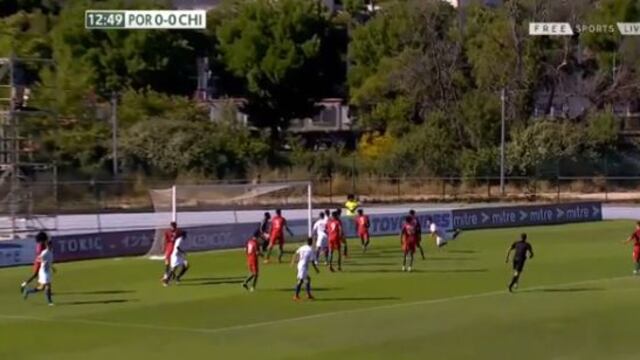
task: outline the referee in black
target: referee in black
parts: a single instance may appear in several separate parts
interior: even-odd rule
[[[513,262],[514,275],[508,288],[511,293],[515,287],[517,289],[520,276],[524,268],[526,260],[528,254],[528,260],[534,257],[533,249],[531,245],[527,240],[527,233],[522,233],[519,241],[514,242],[509,249],[507,253],[506,259],[506,263],[508,263],[512,251],[515,251]]]

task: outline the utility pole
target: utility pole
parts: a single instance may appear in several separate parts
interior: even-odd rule
[[[505,135],[506,129],[505,130],[506,105],[506,92],[505,88],[502,88],[501,93],[501,134],[500,157],[500,192],[502,197],[506,196],[505,195]]]
[[[111,100],[111,114],[112,136],[112,163],[114,179],[118,177],[118,157],[117,132],[118,128],[117,119],[117,93],[113,90]]]

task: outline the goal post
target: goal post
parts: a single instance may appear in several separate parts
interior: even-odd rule
[[[181,185],[174,185],[169,188],[161,189],[151,189],[149,193],[155,212],[156,233],[153,244],[148,255],[161,255],[163,247],[163,232],[169,227],[169,223],[174,221],[182,228],[241,223],[255,224],[256,229],[266,211],[272,212],[276,209],[281,209],[289,222],[296,224],[294,231],[296,238],[310,236],[312,231],[313,193],[312,183],[308,181],[285,182],[250,184]]]

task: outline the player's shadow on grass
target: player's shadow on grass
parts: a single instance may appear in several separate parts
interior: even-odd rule
[[[229,277],[209,277],[191,278],[187,278],[180,280],[184,283],[197,282],[207,282],[228,281],[232,281],[243,280],[246,278],[242,276],[231,276]]]
[[[341,290],[344,288],[336,287],[331,287],[333,288],[325,287],[317,287],[319,288],[314,287],[313,290],[313,292],[321,292],[337,290]],[[280,288],[274,289],[271,291],[286,292],[290,292],[294,290],[294,287],[289,287],[285,288]]]
[[[235,284],[239,284],[243,283],[244,279],[245,278],[236,278],[232,279],[232,278],[227,279],[219,278],[217,279],[212,279],[212,280],[196,282],[196,281],[187,282],[183,281],[179,286],[203,286],[216,285]]]
[[[447,250],[447,252],[451,253],[468,254],[474,254],[479,252],[475,250],[463,250],[453,249],[451,250]]]
[[[65,292],[54,292],[54,296],[75,295],[103,295],[124,294],[135,293],[135,291],[133,290],[97,290],[95,291],[87,291]]]
[[[431,269],[425,270],[425,272],[438,273],[481,273],[488,272],[488,269],[480,268],[476,269]]]
[[[78,301],[64,302],[58,303],[58,305],[65,306],[91,305],[100,305],[117,304],[133,302],[138,302],[138,299],[107,299],[103,300]]]
[[[397,264],[397,262],[363,262],[361,263],[347,263],[349,267],[350,266],[392,266]]]
[[[586,292],[603,291],[606,289],[599,287],[583,287],[579,288],[553,288],[537,289],[523,290],[523,292],[534,292],[555,293],[577,293]]]
[[[466,257],[462,258],[450,257],[431,257],[427,256],[427,261],[473,261],[478,260],[474,257]]]
[[[337,297],[333,298],[318,298],[314,300],[316,301],[324,302],[329,302],[336,301],[334,302],[343,301],[384,301],[395,300],[399,300],[402,298],[396,297]],[[317,289],[313,289],[314,292]]]
[[[415,273],[476,273],[487,272],[489,269],[425,269],[413,269],[412,272]],[[353,270],[349,270],[346,272],[359,273],[403,273],[402,269],[357,269]]]

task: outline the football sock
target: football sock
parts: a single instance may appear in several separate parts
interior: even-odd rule
[[[514,285],[518,283],[519,279],[519,275],[514,275],[511,282],[509,286],[509,288],[513,288]]]
[[[403,267],[407,266],[406,265],[407,256],[406,252],[403,256]]]
[[[37,293],[37,292],[41,291],[41,289],[35,288],[30,288],[32,289],[28,289],[26,292],[29,294]]]
[[[25,286],[30,283],[34,280],[35,280],[37,276],[37,272],[36,274],[34,274],[30,277],[24,282],[23,281],[23,286]]]
[[[255,288],[257,285],[258,275],[253,275],[252,287]]]
[[[419,244],[418,248],[420,251],[422,258],[425,258],[424,251],[423,249]]]
[[[303,280],[299,280],[299,281],[296,287],[296,296],[299,296],[299,294],[301,290],[303,284]]]
[[[45,292],[46,300],[47,298],[48,303],[52,303],[52,293],[51,288],[48,287]]]
[[[188,270],[190,268],[187,266],[183,266],[180,273],[177,277],[178,282],[184,275]]]
[[[309,277],[306,282],[306,292],[308,296],[311,296],[311,280]]]
[[[282,248],[282,247],[279,248],[278,257],[278,261],[281,262],[282,260],[282,259],[284,252]]]
[[[412,253],[410,253],[409,256],[409,267],[412,267],[413,265],[414,258],[414,254]]]
[[[635,265],[635,269],[636,271],[640,271],[640,262],[636,262]]]

